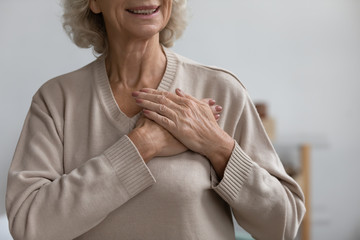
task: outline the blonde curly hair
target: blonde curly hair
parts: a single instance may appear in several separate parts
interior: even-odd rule
[[[62,0],[62,5],[64,10],[63,17],[63,28],[73,42],[80,48],[89,48],[93,47],[93,50],[98,54],[107,54],[108,48],[108,44],[106,30],[104,20],[102,14],[94,14],[90,9],[89,4],[89,0]],[[187,0],[172,0],[172,9],[171,16],[167,25],[160,33],[160,43],[166,47],[169,47],[173,46],[175,40],[182,36],[187,24],[187,8],[186,10]]]

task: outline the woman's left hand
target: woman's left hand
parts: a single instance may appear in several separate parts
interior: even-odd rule
[[[234,146],[234,140],[224,131],[220,128],[209,105],[191,96],[184,93],[179,89],[176,90],[176,94],[146,88],[133,93],[138,105],[144,108],[144,115],[166,129],[189,149],[205,156],[210,160],[219,176],[222,176],[225,168]]]

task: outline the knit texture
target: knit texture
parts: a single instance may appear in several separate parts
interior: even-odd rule
[[[224,108],[218,125],[237,141],[226,167],[223,178],[219,179],[209,160],[203,156],[191,151],[169,157],[156,157],[146,164],[133,143],[127,136],[133,129],[141,113],[129,118],[119,108],[113,95],[106,72],[104,57],[100,58],[78,70],[52,79],[43,84],[34,95],[20,135],[9,172],[6,199],[6,206],[10,230],[15,239],[58,240],[67,239],[178,240],[235,240],[232,218],[232,212],[238,223],[257,239],[293,239],[305,212],[303,193],[294,180],[287,175],[263,127],[247,91],[238,79],[226,70],[202,65],[164,48],[167,60],[165,73],[157,89],[173,92],[178,88],[199,99],[212,98]]]

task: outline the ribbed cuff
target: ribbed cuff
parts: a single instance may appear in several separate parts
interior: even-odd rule
[[[249,156],[246,155],[235,140],[235,146],[226,167],[223,178],[219,183],[219,181],[215,171],[212,167],[211,169],[212,183],[212,187],[222,198],[228,202],[234,201],[237,197],[242,187],[251,171],[253,163]]]
[[[128,193],[130,198],[136,195],[156,182],[156,181],[137,149],[128,136],[125,135],[121,138],[113,145],[104,152],[105,157],[109,160],[114,168],[119,179],[121,183]]]

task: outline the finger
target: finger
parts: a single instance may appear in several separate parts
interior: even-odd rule
[[[144,108],[158,113],[159,114],[164,116],[172,120],[176,119],[176,113],[170,108],[165,105],[167,104],[163,104],[157,103],[143,99],[141,99],[137,98],[136,101],[137,105],[138,105]]]
[[[171,133],[173,129],[176,129],[176,127],[175,123],[168,118],[159,114],[155,112],[150,110],[144,109],[143,112],[144,116],[152,120],[158,124],[163,127]]]
[[[156,95],[162,95],[168,98],[176,103],[183,102],[181,98],[175,94],[171,93],[172,92],[162,91],[158,90],[149,88],[144,88],[139,91],[142,92],[143,92]]]
[[[196,102],[202,102],[200,101],[196,98],[188,94],[187,94],[180,89],[178,87],[175,91],[178,96],[182,97],[187,98]]]
[[[145,95],[144,94],[156,95],[160,96],[164,96],[169,99],[175,103],[179,104],[183,104],[185,100],[175,94],[169,92],[156,90],[154,89],[148,88],[144,88],[138,91],[133,93],[133,95],[134,97],[141,96],[141,97]]]
[[[214,116],[216,121],[219,121],[220,117],[220,114],[215,114]]]
[[[211,106],[215,105],[216,101],[210,98],[205,98],[201,100],[202,102],[206,103],[210,106]]]
[[[154,103],[161,104],[162,104],[170,108],[174,108],[176,104],[170,99],[168,97],[170,93],[166,92],[162,92],[162,94],[156,94],[144,92],[133,92],[133,97],[136,97],[136,101],[141,100],[146,100]]]
[[[211,110],[212,110],[213,114],[217,114],[222,112],[222,107],[218,105],[212,105],[214,106],[210,106]]]
[[[223,106],[217,105],[216,104],[215,109],[218,113],[222,112],[223,108],[221,107]]]
[[[138,91],[143,92],[155,94],[162,92],[160,91],[155,89],[149,88],[143,88]]]
[[[186,97],[185,93],[181,90],[180,90],[178,87],[175,91],[178,96],[182,97]]]

